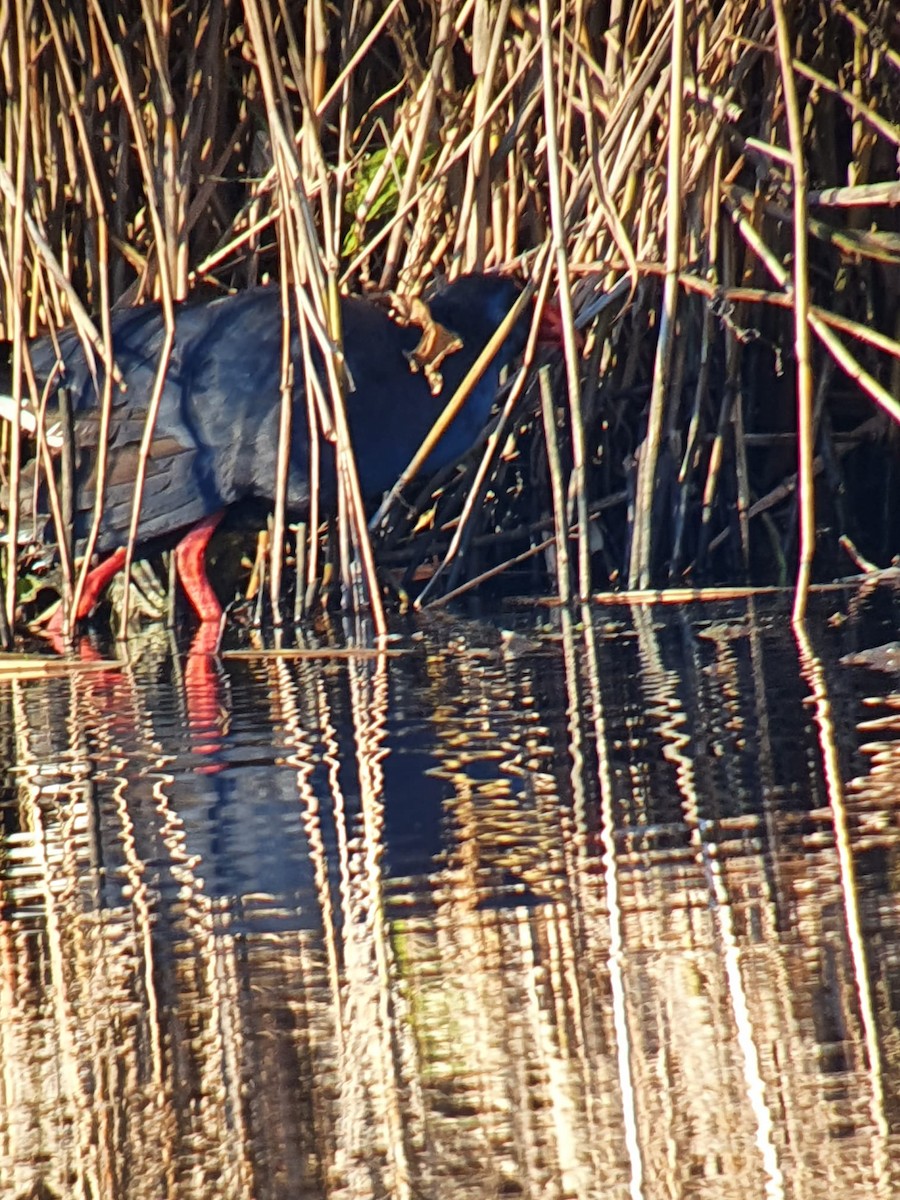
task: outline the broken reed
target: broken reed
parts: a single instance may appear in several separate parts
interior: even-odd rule
[[[871,556],[887,553],[900,518],[888,490],[892,467],[884,449],[884,489],[864,497],[842,466],[848,431],[870,438],[873,412],[897,420],[900,377],[896,156],[900,140],[900,57],[893,27],[876,27],[850,4],[670,3],[441,2],[294,6],[272,0],[180,5],[74,3],[65,7],[16,0],[0,30],[3,147],[0,279],[15,388],[33,386],[21,336],[98,312],[96,346],[105,355],[109,306],[156,295],[168,307],[202,284],[243,288],[269,275],[282,281],[286,307],[299,304],[292,282],[304,282],[311,301],[300,314],[304,346],[339,340],[337,288],[398,287],[416,291],[435,274],[517,267],[559,292],[567,322],[565,370],[557,369],[553,392],[567,499],[575,590],[702,578],[771,578],[810,562],[814,473],[835,532],[817,547],[827,570],[837,567],[837,534],[860,531]],[[539,400],[534,389],[518,408],[483,504],[466,508],[470,532],[455,530],[472,477],[447,478],[440,496],[412,491],[412,518],[378,534],[395,562],[439,561],[455,531],[450,587],[526,555],[550,537],[554,521]],[[358,580],[349,560],[363,562],[364,595],[376,603],[380,591],[354,472],[341,471],[344,584]],[[809,327],[813,344],[800,354],[801,469],[747,439],[798,431],[795,342]],[[332,373],[325,433],[349,462],[338,369]],[[276,509],[271,582],[277,615],[286,514]],[[322,569],[313,511],[304,591],[311,597]],[[3,468],[14,486],[20,465],[16,439],[5,440]],[[632,290],[613,310],[601,298],[624,276]],[[868,526],[862,500],[887,514],[881,535]],[[15,561],[6,572],[6,608],[14,611]],[[796,504],[803,509],[804,542],[798,552]],[[65,562],[70,599],[82,581]],[[809,180],[808,216],[796,185]],[[583,351],[574,337],[574,322],[588,335]]]

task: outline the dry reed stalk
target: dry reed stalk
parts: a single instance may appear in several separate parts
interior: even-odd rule
[[[872,259],[893,266],[900,265],[900,235],[884,232],[859,231],[846,227],[840,231],[831,224],[807,215],[807,233],[818,239],[835,247],[844,253]],[[758,215],[773,216],[778,222],[793,225],[793,211],[784,205],[770,203],[760,204],[757,196],[733,185],[729,193],[745,208],[753,211]]]
[[[717,426],[713,434],[708,456],[702,494],[701,525],[696,551],[695,562],[698,567],[703,565],[711,538],[715,504],[725,457],[727,435],[739,393],[739,374],[740,364],[739,341],[730,329],[726,334],[726,351],[725,384],[719,409]],[[730,272],[730,256],[726,251],[724,270]],[[746,563],[747,543],[746,538],[742,538],[742,549]],[[743,505],[739,505],[739,512],[743,512]]]
[[[451,591],[455,587],[461,567],[462,557],[471,543],[475,530],[474,516],[483,499],[488,472],[496,457],[513,410],[521,395],[525,384],[527,371],[533,360],[537,330],[537,316],[543,309],[550,286],[552,261],[548,253],[544,266],[543,277],[537,294],[535,316],[523,356],[523,364],[514,381],[496,425],[489,436],[481,460],[469,487],[456,529],[442,561],[429,580],[416,601],[417,608],[423,606],[447,567],[452,565],[448,586]]]
[[[403,193],[398,200],[396,213],[379,232],[373,235],[350,261],[342,276],[343,283],[362,267],[368,257],[379,251],[383,242],[401,240],[403,229],[409,226],[408,219],[420,204],[426,204],[432,193],[443,186],[449,186],[449,178],[454,168],[470,150],[479,132],[480,126],[476,126],[455,140],[448,139],[442,147],[431,176],[414,191],[405,184]],[[484,114],[484,123],[494,119],[500,107],[514,92],[518,77],[524,75],[539,52],[539,46],[530,46],[517,67],[518,76],[506,82]],[[437,210],[425,211],[420,214],[431,224]],[[534,88],[529,96],[529,103],[536,103],[540,93]],[[460,114],[461,118],[471,105],[466,101]],[[412,172],[407,168],[407,182],[413,178]],[[426,240],[425,234],[420,230],[419,241]],[[401,271],[411,264],[407,261]],[[383,272],[381,287],[386,277]]]
[[[900,405],[887,390],[870,374],[838,339],[815,307],[808,311],[808,323],[819,338],[845,372],[860,385],[894,422],[900,422]],[[789,274],[752,226],[737,209],[731,207],[731,216],[745,240],[761,260],[775,280],[783,286],[788,287]],[[792,293],[787,293],[787,300],[792,303]]]
[[[650,582],[657,474],[663,428],[664,409],[670,384],[669,374],[675,329],[678,293],[677,278],[681,253],[682,155],[685,7],[684,0],[673,0],[673,13],[667,179],[667,198],[666,269],[660,329],[657,345],[647,432],[638,461],[636,492],[636,510],[629,564],[629,587],[646,588]]]
[[[796,491],[798,476],[793,473],[750,505],[745,512],[748,521],[767,512],[787,499],[793,497]],[[880,430],[881,422],[877,416],[862,422],[849,436],[845,443],[834,448],[838,456],[848,453],[854,444],[873,436]],[[726,529],[719,533],[710,545],[710,550],[714,549],[728,538],[730,530]],[[820,455],[813,460],[813,474],[817,475],[824,470],[825,463]]]
[[[821,73],[800,60],[788,58],[787,62],[791,62],[794,72],[809,79],[818,87],[833,94],[841,100],[854,115],[867,124],[882,137],[900,148],[900,128],[891,122],[885,120],[867,104],[859,101],[855,95],[840,87]]]
[[[539,543],[531,546],[526,550],[468,579],[462,584],[429,601],[429,609],[446,607],[468,593],[493,580],[512,568],[524,563],[549,549],[555,542],[555,535],[546,538]]]
[[[57,66],[75,125],[93,204],[97,238],[96,272],[104,360],[113,362],[112,340],[110,322],[109,266],[108,258],[109,246],[108,224],[105,218],[101,185],[91,153],[90,141],[70,64],[66,59],[61,28],[49,9],[46,14],[56,52]],[[82,562],[74,588],[70,588],[68,582],[68,551],[63,559],[64,586],[62,600],[65,612],[64,630],[70,627],[76,613],[100,530],[107,474],[107,451],[112,403],[113,372],[106,370],[101,398],[94,510]],[[45,469],[48,482],[52,479],[52,467],[48,461]]]
[[[793,614],[796,623],[805,617],[813,556],[815,549],[815,489],[812,466],[814,457],[813,390],[809,320],[810,290],[807,232],[807,170],[804,156],[803,135],[791,51],[792,42],[783,0],[772,0],[792,162],[794,218],[794,239],[793,288],[797,369],[798,470],[800,517],[800,543],[799,564]]]
[[[751,479],[748,461],[743,395],[737,394],[737,403],[733,406],[735,435],[734,470],[737,495],[737,515],[740,537],[741,562],[745,571],[749,571],[751,547],[749,511],[752,499]],[[726,387],[737,392],[742,391],[741,376],[743,349],[739,325],[729,326],[726,333]],[[723,267],[726,285],[733,284],[736,274],[737,250],[736,239],[733,235],[724,240]]]
[[[559,285],[559,298],[562,320],[573,459],[570,487],[575,499],[578,534],[578,576],[579,596],[582,600],[589,595],[591,584],[590,543],[585,472],[586,446],[580,403],[581,392],[578,365],[578,355],[571,295],[568,282],[569,277],[566,244],[566,227],[556,126],[555,102],[558,98],[553,76],[552,47],[552,25],[549,0],[540,0],[541,67],[544,90],[544,108],[546,131],[546,163],[553,248]]]
[[[302,169],[278,112],[279,103],[286,112],[286,95],[277,96],[276,73],[271,70],[265,48],[274,38],[271,22],[263,24],[269,12],[254,0],[248,0],[246,8],[251,37],[256,48],[271,130],[275,135],[276,156],[280,156],[279,180],[282,190],[282,201],[286,211],[293,211],[293,227],[285,226],[297,241],[291,248],[295,279],[307,279],[320,317],[326,316],[331,340],[341,346],[340,311],[332,283],[327,289],[320,264],[320,251],[315,242],[315,228],[303,188]],[[342,383],[328,345],[322,344],[328,374],[337,440],[338,472],[352,522],[355,542],[363,563],[369,601],[378,635],[382,637],[387,630],[345,414]],[[278,489],[280,511],[278,553],[282,553],[284,500],[288,465],[288,441],[280,441]],[[290,429],[284,414],[290,412],[287,397],[283,392],[282,423]],[[311,129],[307,129],[309,146],[315,147],[316,143]],[[319,169],[323,166],[322,155],[313,151]],[[302,302],[302,289],[296,288],[297,302]],[[345,581],[349,584],[349,571],[344,572]],[[327,215],[327,202],[321,208]],[[290,186],[296,180],[298,187]]]
[[[424,442],[420,446],[392,489],[387,493],[378,509],[370,520],[370,529],[375,530],[383,523],[391,507],[411,480],[416,476],[445,431],[453,421],[490,362],[523,312],[533,293],[533,287],[526,287],[480,354],[441,413]]]
[[[300,336],[304,377],[308,381],[306,414],[309,437],[309,461],[310,503],[307,527],[309,541],[305,545],[306,573],[299,571],[300,554],[298,549],[298,572],[296,582],[297,595],[304,593],[302,607],[309,610],[313,601],[319,577],[319,484],[321,468],[321,447],[320,424],[317,418],[317,411],[328,411],[312,361],[308,323],[300,321]]]
[[[278,88],[275,74],[267,68],[273,31],[270,21],[264,23],[260,9],[254,5],[248,9],[250,35],[260,63],[261,80],[266,100],[270,131],[274,131],[275,162],[281,166],[277,177],[282,199],[282,207],[276,227],[282,231],[278,241],[281,272],[282,324],[282,351],[280,389],[279,439],[276,464],[275,503],[271,544],[270,596],[275,626],[282,624],[280,606],[285,528],[285,502],[290,461],[289,453],[292,421],[293,365],[291,359],[291,334],[289,291],[289,278],[291,274],[297,279],[309,278],[315,280],[314,297],[318,298],[317,310],[320,317],[325,309],[320,293],[323,284],[313,263],[306,261],[310,247],[303,235],[305,224],[302,212],[295,226],[289,216],[295,216],[288,181],[299,174],[299,167],[293,155],[293,145],[288,146],[289,127],[282,127],[282,120],[287,120],[288,109],[283,86]],[[302,89],[302,68],[298,69],[295,51],[291,56],[295,84]]]
[[[5,169],[0,168],[0,188],[13,208],[12,227],[7,236],[11,249],[7,261],[6,274],[9,280],[13,306],[12,319],[13,349],[13,402],[16,415],[10,446],[9,481],[10,495],[7,525],[8,539],[5,568],[6,572],[4,602],[5,621],[11,628],[15,618],[15,605],[18,574],[17,548],[19,527],[19,491],[21,467],[19,407],[21,402],[22,360],[24,338],[21,303],[23,287],[23,251],[26,217],[24,200],[26,156],[23,152],[19,159],[15,184]],[[23,68],[26,58],[22,0],[17,0],[18,35],[15,56],[20,66],[17,133],[19,144],[23,145],[25,124],[28,116],[28,98],[27,75]],[[67,575],[64,586],[70,582]]]
[[[556,430],[556,416],[548,367],[542,366],[539,373],[540,396],[551,485],[556,559],[557,594],[561,604],[568,605],[572,598],[565,497],[561,459]]]
[[[289,243],[289,236],[286,232],[278,241],[282,266],[280,283],[282,308],[282,347],[280,377],[279,439],[276,466],[276,492],[270,555],[270,585],[269,592],[275,626],[281,626],[281,602],[283,554],[286,533],[285,526],[285,507],[288,475],[290,466],[291,429],[293,417],[292,406],[294,383],[294,366],[291,355],[290,291],[286,249]]]
[[[451,36],[452,20],[452,7],[449,0],[441,0],[435,32],[434,52],[430,67],[417,97],[418,119],[409,149],[406,171],[398,199],[398,207],[402,210],[415,189],[437,100],[439,77],[443,71],[446,59],[454,40]],[[404,227],[399,221],[394,227],[389,237],[380,282],[381,289],[387,288],[395,275],[398,262]]]
[[[489,203],[489,131],[485,117],[492,93],[504,33],[512,0],[501,0],[495,12],[489,12],[488,0],[476,0],[473,24],[473,67],[475,96],[473,122],[477,131],[468,159],[464,192],[460,208],[459,221],[454,252],[467,270],[482,270],[484,266]],[[489,38],[490,20],[494,21],[493,34]]]
[[[714,305],[728,310],[743,303],[765,305],[792,310],[793,300],[791,292],[775,292],[758,287],[738,286],[718,286],[709,280],[686,271],[680,271],[678,277],[679,286],[686,291],[704,296]],[[823,326],[845,333],[896,359],[900,359],[900,340],[886,335],[876,329],[817,305],[810,305],[810,315]],[[643,276],[664,276],[665,264],[635,259],[635,269]],[[727,322],[740,328],[741,322],[729,315]],[[890,401],[885,408],[895,420],[900,420],[900,416],[894,416]],[[748,226],[748,241],[753,238],[752,228]],[[773,258],[766,260],[773,264],[773,272],[778,271]],[[762,247],[765,243],[755,242]],[[789,278],[784,272],[783,279]]]
[[[687,432],[686,441],[678,477],[679,489],[678,504],[669,577],[674,578],[679,570],[686,518],[690,476],[697,449],[702,407],[708,390],[712,366],[711,353],[714,325],[711,308],[707,305],[703,310],[700,349],[700,362]],[[712,182],[706,193],[706,202],[715,208],[707,219],[708,239],[704,251],[708,281],[714,290],[716,285],[719,243],[718,196],[722,160],[720,151],[714,159]]]
[[[125,584],[120,622],[120,636],[124,639],[127,634],[130,589],[128,585],[134,553],[151,443],[174,340],[173,282],[170,270],[173,255],[164,253],[169,246],[160,214],[150,150],[143,124],[139,116],[121,48],[113,40],[97,0],[91,0],[95,21],[115,75],[129,119],[142,174],[143,185],[149,198],[149,213],[158,247],[157,266],[165,324],[164,340],[139,450],[135,486],[135,494],[130,521],[123,573]],[[90,560],[86,559],[83,574]]]

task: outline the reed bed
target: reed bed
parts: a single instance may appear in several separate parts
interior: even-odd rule
[[[352,468],[344,469],[337,538],[321,541],[328,515],[314,508],[297,532],[277,504],[267,574],[276,621],[284,618],[284,585],[297,571],[295,613],[301,616],[321,585],[326,548],[354,602],[380,610],[381,596],[411,591],[427,604],[489,577],[517,590],[579,595],[612,589],[797,580],[797,616],[810,580],[835,578],[851,568],[844,546],[858,547],[860,561],[886,564],[896,549],[899,518],[896,425],[900,417],[900,30],[891,6],[877,3],[672,2],[445,0],[289,4],[284,0],[169,4],[17,1],[0,6],[0,335],[9,342],[9,392],[34,389],[26,339],[75,321],[100,357],[109,359],[109,308],[158,298],[167,310],[193,292],[281,281],[286,308],[305,285],[308,341],[339,342],[338,292],[393,288],[418,294],[434,279],[473,270],[517,270],[560,301],[566,348],[542,386],[516,378],[486,449],[438,480],[411,479],[369,526]],[[19,475],[26,456],[48,452],[4,429],[5,638],[16,618],[26,560],[16,550]],[[330,380],[325,433],[349,465],[339,369]],[[61,592],[71,605],[84,575],[60,535]],[[64,471],[59,471],[58,528],[66,529]]]

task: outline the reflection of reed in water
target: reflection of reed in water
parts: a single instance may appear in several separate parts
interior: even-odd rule
[[[562,641],[514,659],[446,644],[433,631],[422,655],[315,663],[263,658],[206,677],[201,705],[190,699],[165,645],[118,672],[4,685],[2,705],[14,769],[5,775],[0,971],[0,1177],[13,1196],[30,1194],[40,1178],[54,1194],[108,1197],[478,1196],[892,1195],[897,1186],[890,1097],[898,1088],[891,958],[899,942],[888,867],[897,849],[897,801],[859,781],[842,801],[823,765],[829,726],[809,724],[794,647],[779,628],[734,620],[719,626],[695,611],[671,624],[637,614],[608,634],[562,622]],[[892,728],[882,723],[872,778],[892,759]]]

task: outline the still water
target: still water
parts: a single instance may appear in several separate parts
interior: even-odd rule
[[[772,599],[670,607],[595,607],[568,618],[547,608],[517,608],[494,620],[421,619],[402,628],[388,655],[341,653],[341,638],[320,630],[304,657],[249,649],[216,662],[177,654],[162,632],[133,643],[127,666],[77,669],[51,678],[0,677],[0,1197],[170,1198],[614,1197],[896,1197],[900,1184],[900,673],[839,661],[846,653],[891,640],[892,600],[859,613],[846,593],[820,596],[805,639],[793,634],[783,602]]]

